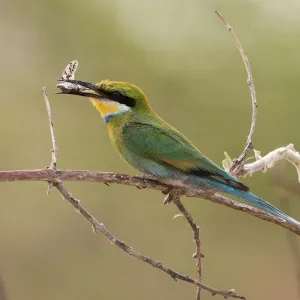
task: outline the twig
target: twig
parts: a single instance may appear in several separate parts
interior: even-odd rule
[[[189,224],[193,231],[193,239],[195,243],[196,247],[196,251],[193,256],[196,260],[197,271],[198,275],[199,282],[203,281],[202,280],[202,256],[201,251],[200,232],[200,228],[195,222],[192,216],[191,215],[182,203],[179,196],[170,192],[168,195],[170,199],[170,197],[172,197],[172,201],[177,207],[182,214],[187,220]],[[201,296],[201,289],[202,288],[198,287],[196,296],[196,300],[200,300]]]
[[[130,255],[135,257],[170,275],[174,280],[178,279],[192,284],[198,287],[198,289],[203,289],[209,292],[213,295],[217,294],[226,298],[230,297],[240,299],[245,299],[245,297],[236,295],[235,290],[224,291],[213,288],[193,279],[186,275],[181,274],[163,265],[160,261],[156,261],[140,253],[117,238],[113,234],[108,231],[103,223],[101,223],[92,215],[81,205],[79,200],[73,197],[67,190],[64,186],[61,179],[55,178],[55,180],[49,181],[59,192],[63,197],[66,200],[92,225],[93,232],[95,233],[99,232],[103,235],[113,244]],[[47,171],[57,172],[56,168],[57,152],[53,127],[50,104],[46,94],[46,90],[44,87],[43,90],[44,98],[46,103],[50,127],[51,137],[53,149],[52,154],[52,159],[50,167]]]
[[[150,177],[132,176],[124,174],[113,173],[82,170],[64,170],[38,169],[36,170],[20,170],[0,171],[0,182],[17,181],[46,181],[46,182],[59,180],[64,181],[76,181],[99,182],[109,184],[118,184],[134,186],[140,188],[144,188],[158,190],[165,193],[175,188],[159,182]],[[229,207],[233,209],[247,213],[263,220],[276,224],[297,234],[300,235],[300,226],[289,223],[278,217],[273,216],[266,212],[257,208],[244,204],[240,203],[229,198],[207,190],[195,189],[188,187],[176,187],[177,193],[184,196],[205,199],[221,205]]]
[[[243,164],[249,151],[251,150],[253,146],[252,142],[253,136],[255,129],[257,114],[257,106],[256,95],[253,78],[248,58],[242,46],[233,29],[223,16],[216,10],[214,11],[224,24],[233,37],[236,45],[239,51],[244,63],[248,78],[247,77],[247,81],[249,88],[252,101],[252,118],[250,130],[245,147],[238,159],[235,159],[230,167],[230,173],[234,174],[238,173],[239,169]]]
[[[53,122],[52,117],[50,104],[47,96],[46,89],[44,86],[43,89],[42,89],[45,102],[48,115],[49,123],[50,135],[51,133],[52,147],[51,154],[52,158],[50,166],[50,169],[56,169],[57,163],[57,154],[58,150],[57,150],[55,137],[54,133]]]

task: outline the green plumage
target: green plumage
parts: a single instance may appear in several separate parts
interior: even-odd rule
[[[110,121],[109,128],[110,134],[113,141],[122,157],[138,170],[155,176],[170,178],[175,180],[182,179],[188,175],[199,176],[204,177],[248,191],[248,188],[208,159],[186,138],[182,134],[165,122],[153,112],[149,113],[146,111],[138,114],[129,113],[125,116],[117,116]]]

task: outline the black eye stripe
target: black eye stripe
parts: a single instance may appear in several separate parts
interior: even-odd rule
[[[115,92],[117,91],[110,93],[104,93],[107,95],[110,100],[118,102],[118,103],[127,105],[129,107],[134,107],[136,103],[136,100],[130,97],[124,95],[119,92]]]

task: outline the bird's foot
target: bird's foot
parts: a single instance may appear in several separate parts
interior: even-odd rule
[[[148,187],[149,183],[149,181],[153,180],[157,181],[157,178],[154,176],[142,174],[140,174],[133,176],[133,177],[142,181],[143,182],[138,182],[136,185],[137,188],[139,189],[143,189]]]
[[[141,180],[141,182],[140,182],[135,186],[139,189],[143,189],[147,187],[146,179],[144,174],[139,174],[135,176],[134,177]]]

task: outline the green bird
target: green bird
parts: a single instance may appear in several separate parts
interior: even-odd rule
[[[174,185],[185,185],[224,192],[235,196],[288,222],[299,226],[300,223],[267,202],[250,192],[248,187],[229,174],[203,155],[186,137],[158,116],[152,109],[144,93],[136,86],[130,83],[105,80],[95,85],[87,82],[66,79],[61,82],[74,84],[84,88],[79,88],[67,90],[62,89],[63,93],[78,95],[90,98],[92,103],[104,119],[112,142],[120,155],[132,166],[143,173],[153,175],[161,182]]]

